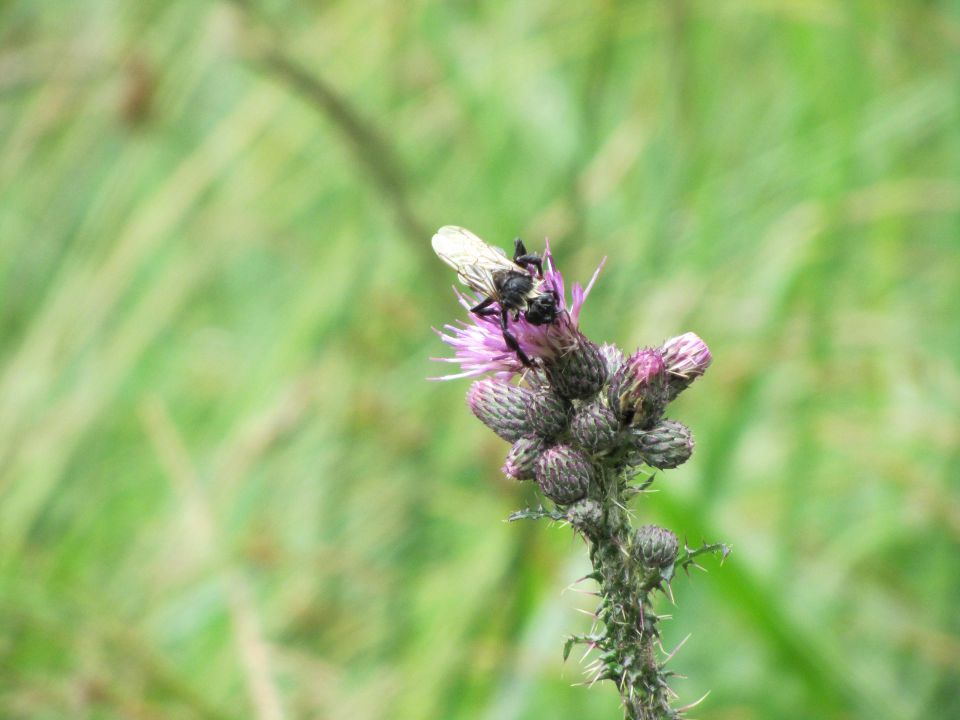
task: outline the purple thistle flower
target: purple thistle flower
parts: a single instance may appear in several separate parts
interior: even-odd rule
[[[461,372],[430,379],[447,380],[477,376],[490,373],[505,379],[525,370],[517,355],[504,342],[498,315],[480,316],[468,311],[483,298],[470,296],[454,288],[458,301],[468,312],[469,321],[458,320],[456,325],[445,325],[443,330],[435,330],[443,342],[454,348],[454,358],[432,358],[438,361],[461,364]],[[532,325],[522,315],[516,320],[510,319],[510,327],[522,349],[529,357],[548,360],[561,355],[585,341],[579,329],[580,312],[605,262],[601,262],[585,288],[576,282],[572,284],[570,301],[568,305],[563,276],[556,267],[548,241],[544,257],[544,289],[556,291],[558,316],[555,322],[543,325]]]
[[[704,341],[694,333],[688,332],[682,335],[667,340],[660,348],[665,367],[669,375],[669,400],[673,399],[703,374],[712,362],[712,354]]]
[[[624,362],[612,379],[608,389],[608,399],[611,407],[625,424],[637,424],[645,428],[659,418],[667,404],[667,377],[663,359],[659,350],[648,348],[641,348]]]

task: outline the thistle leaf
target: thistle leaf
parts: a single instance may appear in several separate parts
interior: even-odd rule
[[[513,512],[506,520],[509,522],[526,519],[536,520],[546,518],[559,521],[567,519],[564,514],[555,510],[546,510],[542,506],[536,509],[528,508]]]

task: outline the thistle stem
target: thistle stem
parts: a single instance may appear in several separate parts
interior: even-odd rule
[[[614,681],[620,692],[626,720],[674,720],[680,716],[669,705],[671,692],[667,683],[667,674],[657,659],[656,647],[659,642],[658,616],[653,612],[651,594],[662,585],[660,570],[651,571],[638,563],[630,551],[633,531],[622,498],[627,487],[623,474],[610,470],[598,485],[602,494],[599,500],[603,509],[603,520],[593,531],[586,533],[594,575],[600,579],[602,601],[597,614],[605,627],[592,638],[604,664],[599,677]]]

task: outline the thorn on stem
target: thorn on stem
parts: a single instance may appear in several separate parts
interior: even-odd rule
[[[707,691],[702,697],[692,703],[677,709],[676,713],[683,713],[698,706],[709,696],[711,691]]]

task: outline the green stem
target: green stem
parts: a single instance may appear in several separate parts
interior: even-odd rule
[[[599,580],[603,599],[597,614],[604,627],[602,632],[590,633],[591,642],[600,652],[599,663],[590,678],[613,680],[620,691],[626,720],[674,720],[680,716],[669,705],[671,693],[667,684],[667,676],[656,657],[656,646],[659,640],[658,619],[652,608],[651,593],[661,587],[660,570],[644,568],[632,551],[632,529],[623,499],[627,484],[621,473],[609,470],[599,488],[604,521],[587,536],[594,573]]]

